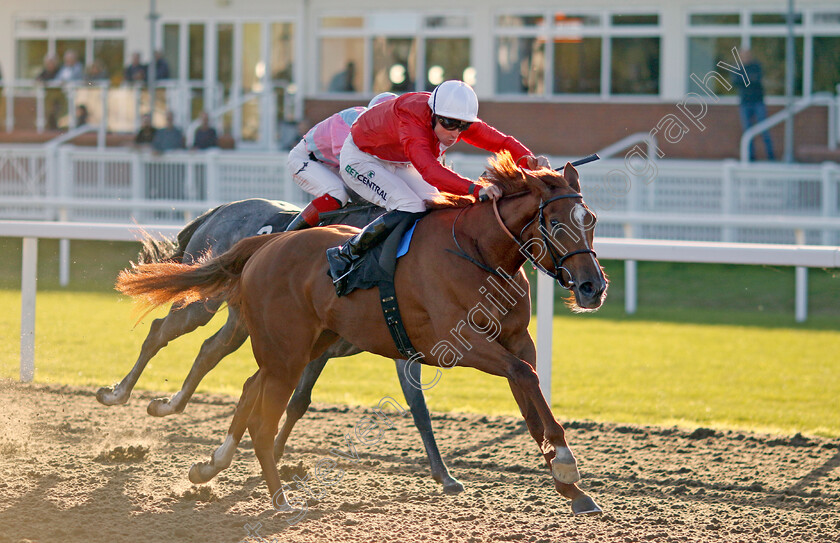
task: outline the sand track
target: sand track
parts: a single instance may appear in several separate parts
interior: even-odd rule
[[[151,394],[136,394],[127,406],[105,407],[96,402],[93,389],[18,384],[5,380],[0,389],[0,542],[208,542],[267,541],[299,542],[514,541],[541,542],[569,541],[826,542],[840,540],[840,440],[714,431],[566,422],[569,441],[581,465],[582,485],[606,511],[599,517],[573,518],[567,502],[558,496],[520,419],[453,414],[432,416],[438,441],[452,474],[464,484],[467,492],[450,497],[431,479],[420,439],[409,418],[390,417],[394,425],[377,443],[366,446],[357,441],[358,462],[332,455],[331,451],[348,452],[344,437],[372,410],[317,404],[297,427],[280,467],[287,477],[310,478],[312,494],[305,517],[291,526],[291,514],[272,511],[249,439],[244,439],[231,467],[206,486],[194,487],[186,478],[191,463],[206,460],[225,435],[236,399],[199,394],[184,414],[157,420],[144,413]],[[316,465],[336,459],[330,487],[315,479]]]

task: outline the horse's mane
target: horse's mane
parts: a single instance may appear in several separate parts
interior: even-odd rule
[[[517,166],[511,154],[507,150],[498,153],[492,158],[488,160],[488,168],[476,184],[495,185],[501,189],[504,195],[535,189],[544,191],[551,187],[560,187],[569,185],[560,172],[545,168],[527,172]],[[426,204],[429,209],[439,209],[464,207],[477,201],[474,197],[441,192],[441,196],[433,200],[427,200]]]

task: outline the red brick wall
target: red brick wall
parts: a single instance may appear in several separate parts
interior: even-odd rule
[[[656,139],[666,158],[703,159],[738,158],[741,129],[737,105],[708,105],[708,111],[699,122],[704,126],[702,130],[690,122],[674,104],[551,103],[547,102],[511,103],[482,101],[480,109],[481,118],[498,129],[514,136],[534,151],[541,154],[568,156],[583,156],[599,150],[633,133],[650,131],[668,114],[676,115],[690,129],[679,143],[669,144],[661,133]],[[827,115],[825,107],[814,107],[799,114],[795,121],[795,141],[797,148],[804,146],[826,145]],[[349,101],[306,100],[305,110],[307,118],[316,122],[343,108],[358,104]],[[777,158],[783,153],[784,125],[780,124],[771,131]],[[763,143],[759,137],[755,152],[760,160],[764,155]],[[460,143],[454,150],[470,153],[474,148]],[[768,115],[777,112],[780,107],[769,107]]]

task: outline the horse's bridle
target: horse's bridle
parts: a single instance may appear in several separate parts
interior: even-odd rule
[[[548,229],[545,223],[544,209],[549,204],[560,199],[579,198],[583,199],[580,193],[569,193],[555,196],[540,202],[537,215],[522,227],[520,231],[520,238],[526,229],[530,227],[534,221],[539,220],[539,229],[542,240],[552,259],[554,271],[550,272],[540,264],[522,241],[514,235],[504,223],[498,208],[497,200],[493,200],[494,213],[501,228],[519,247],[521,252],[533,266],[558,282],[560,286],[568,290],[575,286],[575,282],[571,273],[563,264],[570,257],[580,254],[590,254],[597,256],[594,250],[588,248],[571,251],[561,255],[557,252],[553,242],[547,236]],[[563,279],[564,270],[569,278],[568,282]]]
[[[575,284],[571,272],[562,265],[570,257],[579,254],[591,254],[596,257],[596,252],[588,248],[571,251],[561,255],[555,250],[554,243],[545,235],[548,231],[545,222],[544,208],[556,200],[571,198],[582,198],[582,194],[576,193],[557,195],[539,203],[538,214],[524,225],[520,232],[520,238],[513,234],[505,224],[499,212],[497,200],[493,200],[493,207],[496,218],[501,228],[519,247],[520,251],[535,268],[556,280],[563,288],[570,290]],[[554,271],[549,271],[539,263],[524,243],[520,239],[525,230],[531,226],[538,219],[543,243],[547,248],[552,259]],[[455,229],[458,219],[465,208],[458,215],[452,225],[452,238],[459,251],[449,251],[464,258],[482,269],[495,275],[504,277],[509,279],[511,276],[499,272],[469,256],[461,247],[456,236]],[[529,190],[502,197],[506,198],[512,198],[531,193]],[[569,276],[568,282],[563,279],[563,270]]]

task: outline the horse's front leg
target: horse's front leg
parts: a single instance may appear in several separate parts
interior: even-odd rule
[[[461,365],[474,367],[491,374],[506,377],[531,435],[537,443],[551,471],[557,491],[562,495],[572,500],[572,510],[576,514],[601,512],[598,506],[574,484],[581,479],[576,460],[565,439],[564,429],[554,417],[539,387],[539,380],[535,371],[535,351],[529,337],[528,342],[520,341],[515,355],[496,342],[486,343],[468,359],[463,360]]]
[[[533,401],[525,394],[521,388],[516,387],[509,381],[512,392],[519,406],[531,434],[539,446],[549,468],[554,476],[554,461],[557,457],[555,448],[551,447],[545,448],[545,431]],[[602,511],[595,501],[573,484],[564,483],[554,477],[555,486],[558,493],[572,500],[571,507],[575,515],[601,513]],[[536,351],[531,337],[526,334],[510,342],[509,348],[521,359],[534,369],[536,365]],[[540,388],[539,398],[545,401]],[[570,448],[565,448],[571,454]]]

